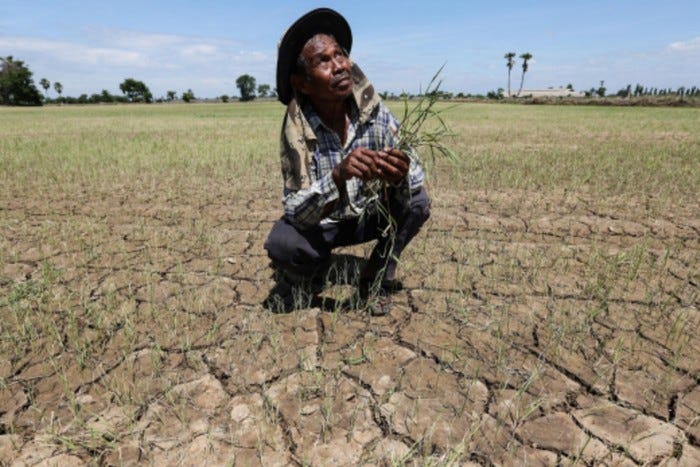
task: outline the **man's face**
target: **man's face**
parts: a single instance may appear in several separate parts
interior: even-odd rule
[[[303,93],[309,96],[311,100],[318,103],[342,101],[350,95],[352,91],[351,63],[345,52],[332,37],[324,34],[318,34],[307,41],[301,52],[306,64],[306,77],[293,78],[293,85]]]

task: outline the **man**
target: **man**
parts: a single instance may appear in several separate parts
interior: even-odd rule
[[[395,148],[399,122],[383,104],[367,79],[348,56],[353,41],[349,23],[338,13],[325,7],[306,13],[286,31],[279,45],[277,68],[277,87],[279,100],[287,106],[281,136],[281,161],[284,180],[284,215],[273,227],[264,246],[278,273],[278,283],[268,298],[268,305],[281,304],[286,307],[293,305],[294,291],[305,286],[317,292],[323,287],[332,248],[379,240],[360,276],[359,290],[371,313],[381,316],[390,312],[389,294],[403,288],[396,278],[397,261],[401,253],[429,216],[430,201],[423,185],[424,175],[420,161],[410,148]]]

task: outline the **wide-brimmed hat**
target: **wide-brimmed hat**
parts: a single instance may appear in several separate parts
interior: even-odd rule
[[[277,71],[276,75],[278,99],[285,105],[292,99],[293,93],[290,81],[290,77],[300,53],[306,42],[316,34],[323,33],[334,36],[339,45],[349,53],[352,45],[352,35],[350,27],[344,17],[334,10],[327,8],[318,8],[307,13],[298,19],[284,34],[279,44],[278,50]]]

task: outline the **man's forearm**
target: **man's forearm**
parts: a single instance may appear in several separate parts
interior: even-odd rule
[[[330,173],[327,176],[314,182],[309,188],[290,193],[286,195],[283,201],[285,212],[285,216],[294,224],[302,228],[307,228],[317,224],[334,210],[339,196],[339,191]]]

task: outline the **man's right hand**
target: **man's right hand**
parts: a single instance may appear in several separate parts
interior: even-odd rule
[[[346,181],[354,177],[359,178],[364,181],[368,181],[378,177],[381,173],[377,167],[375,161],[378,152],[362,147],[358,147],[348,155],[334,168],[332,173],[333,179],[337,186],[344,185]]]

